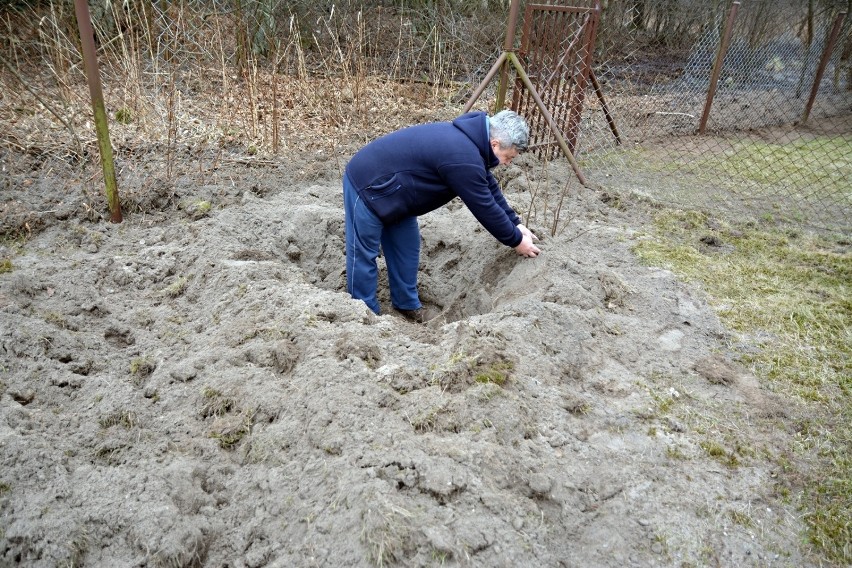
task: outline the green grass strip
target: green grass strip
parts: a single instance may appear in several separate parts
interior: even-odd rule
[[[807,467],[802,504],[811,542],[822,550],[828,560],[844,565],[852,562],[852,428],[852,260],[847,239],[752,224],[734,227],[709,218],[702,213],[665,210],[657,216],[650,236],[635,247],[635,252],[646,264],[668,268],[683,279],[701,284],[724,324],[760,349],[743,351],[740,358],[771,390],[788,397],[805,411],[802,427],[808,430],[800,449]],[[700,239],[715,236],[717,246],[706,246]]]

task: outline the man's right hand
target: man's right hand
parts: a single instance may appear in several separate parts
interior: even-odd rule
[[[536,258],[541,251],[533,242],[531,236],[527,234],[523,234],[522,240],[514,249],[518,255],[530,258]]]

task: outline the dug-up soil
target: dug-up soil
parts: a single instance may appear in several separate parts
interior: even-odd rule
[[[78,173],[7,152],[1,192],[4,230],[21,236],[3,240],[0,282],[0,566],[274,567],[331,566],[633,567],[666,566],[810,566],[800,514],[779,487],[777,465],[787,450],[789,408],[733,358],[732,346],[747,340],[721,327],[702,292],[664,269],[640,265],[630,249],[645,237],[646,205],[573,184],[562,210],[563,225],[552,237],[550,225],[528,223],[542,237],[540,258],[524,260],[494,240],[459,202],[422,217],[421,296],[441,317],[422,326],[393,315],[382,282],[384,314],[377,317],[343,291],[344,232],[340,171],[345,159],[220,160],[214,169],[187,158],[167,181],[162,165],[141,155],[120,168],[125,222],[109,224],[98,196],[86,195]],[[517,174],[523,163],[503,172],[508,200],[523,212],[530,205],[532,177]],[[550,179],[569,180],[571,171],[556,161]]]

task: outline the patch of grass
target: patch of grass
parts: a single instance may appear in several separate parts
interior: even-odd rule
[[[67,319],[64,315],[57,312],[47,312],[44,317],[46,323],[50,323],[61,329],[69,329],[69,323]]]
[[[687,460],[688,456],[678,447],[674,446],[666,446],[666,454],[669,458],[679,460]]]
[[[808,492],[808,498],[812,501],[812,505],[804,517],[811,530],[809,536],[811,542],[829,553],[829,557],[848,564],[852,562],[852,442],[850,442],[850,431],[849,412],[846,413],[847,422],[842,427],[835,427],[833,432],[825,433],[823,447],[819,452],[827,464],[815,477],[815,484]]]
[[[651,547],[652,545],[652,550],[658,554],[660,554],[667,558],[669,557],[669,548],[668,539],[666,535],[657,533],[653,536]]]
[[[126,107],[122,107],[117,110],[115,114],[115,119],[118,123],[123,124],[130,124],[133,120],[133,113],[130,109]]]
[[[207,216],[210,212],[212,208],[212,203],[207,200],[198,200],[188,207],[188,211],[194,219],[198,219]]]
[[[230,450],[237,446],[250,432],[253,418],[253,413],[245,411],[232,422],[221,425],[210,433],[210,437],[217,440],[222,449]]]
[[[100,427],[106,429],[115,426],[121,426],[127,429],[133,428],[137,421],[136,415],[132,411],[128,411],[117,411],[110,414],[99,419],[98,423]]]
[[[496,385],[489,383],[485,383],[481,388],[478,393],[477,397],[479,401],[484,402],[488,402],[496,397],[504,394],[504,391]]]
[[[203,418],[212,417],[220,417],[232,411],[236,406],[236,401],[232,398],[225,396],[221,391],[206,386],[202,393],[204,401],[200,414]]]
[[[472,380],[477,383],[503,386],[510,378],[515,366],[513,361],[505,359],[502,354],[489,350],[471,354],[465,349],[461,349],[450,354],[446,362],[430,365],[430,385],[447,388],[467,383]]]
[[[129,369],[132,383],[138,386],[149,376],[153,373],[156,368],[156,364],[147,357],[136,357],[130,361]]]
[[[660,420],[665,416],[671,414],[675,407],[675,403],[679,400],[681,396],[680,392],[670,385],[677,384],[677,382],[671,375],[653,372],[646,378],[651,385],[648,385],[637,381],[637,386],[642,387],[646,389],[651,400],[651,405],[641,407],[634,411],[635,415],[643,420]],[[668,387],[665,391],[659,390]]]
[[[576,416],[584,416],[590,413],[592,409],[592,406],[590,402],[584,398],[576,396],[569,396],[564,398],[562,406],[566,411]]]
[[[748,513],[734,510],[729,510],[729,516],[734,523],[741,526],[748,528],[754,528],[754,521]]]
[[[395,503],[385,494],[372,490],[372,495],[367,495],[372,506],[362,514],[362,525],[360,540],[367,548],[369,553],[369,558],[373,565],[381,567],[398,563],[409,546],[412,539],[414,514]]]
[[[651,396],[654,402],[656,408],[661,415],[668,413],[671,409],[674,403],[674,398],[670,396],[662,396],[658,394],[652,392]]]
[[[13,263],[12,263],[11,259],[5,258],[0,260],[0,274],[11,273],[14,269]]]
[[[74,237],[73,242],[75,242],[77,246],[86,241],[93,243],[98,246],[102,244],[104,237],[102,233],[88,229],[87,227],[78,224],[73,226],[71,229],[71,233]]]
[[[806,186],[815,190],[845,187],[848,193],[852,188],[848,181],[852,176],[852,154],[849,150],[852,145],[852,137],[815,137],[811,139],[802,138],[794,142],[772,143],[749,139],[738,144],[730,155],[714,156],[700,161],[694,167],[724,173],[732,178],[749,180],[757,184],[772,187],[785,187],[793,179],[797,186]]]
[[[737,468],[740,464],[738,457],[732,452],[730,452],[717,442],[710,440],[704,440],[699,443],[699,446],[710,456],[730,468]]]
[[[163,294],[171,298],[176,298],[184,293],[187,285],[187,278],[182,276],[179,277],[162,291]]]
[[[445,410],[443,405],[436,405],[425,410],[409,421],[415,432],[421,433],[434,431],[437,425],[439,413]]]
[[[475,381],[481,383],[489,383],[501,386],[508,380],[510,372],[515,368],[511,361],[499,361],[483,368],[478,367],[475,376]]]
[[[89,549],[90,543],[90,537],[85,528],[75,530],[74,535],[67,544],[68,556],[61,565],[71,568],[84,565],[84,559]]]
[[[121,463],[122,454],[126,446],[122,444],[116,445],[106,444],[96,449],[93,455],[96,459],[105,463],[108,465],[115,466]]]
[[[785,472],[789,476],[804,475],[802,502],[810,540],[820,547],[830,562],[852,562],[852,443],[852,259],[847,240],[757,224],[730,226],[699,213],[664,210],[656,218],[652,236],[636,244],[635,253],[648,264],[670,269],[683,279],[700,284],[725,325],[739,334],[751,348],[743,350],[739,359],[776,392],[796,402],[813,423],[800,437],[809,441],[798,448],[807,472]],[[732,248],[724,254],[704,254],[698,242],[710,229]],[[701,446],[711,455],[728,463],[738,455],[708,441]]]

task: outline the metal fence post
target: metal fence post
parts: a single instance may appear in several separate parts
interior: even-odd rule
[[[823,53],[814,81],[806,107],[802,117],[802,123],[807,122],[819,89],[822,78],[840,31],[841,26],[846,15],[846,12],[840,12],[835,19],[832,31]]]
[[[715,94],[716,89],[726,53],[728,48],[733,27],[740,4],[740,2],[733,2],[731,8],[712,73],[706,100],[699,127],[698,134],[704,134]]]

